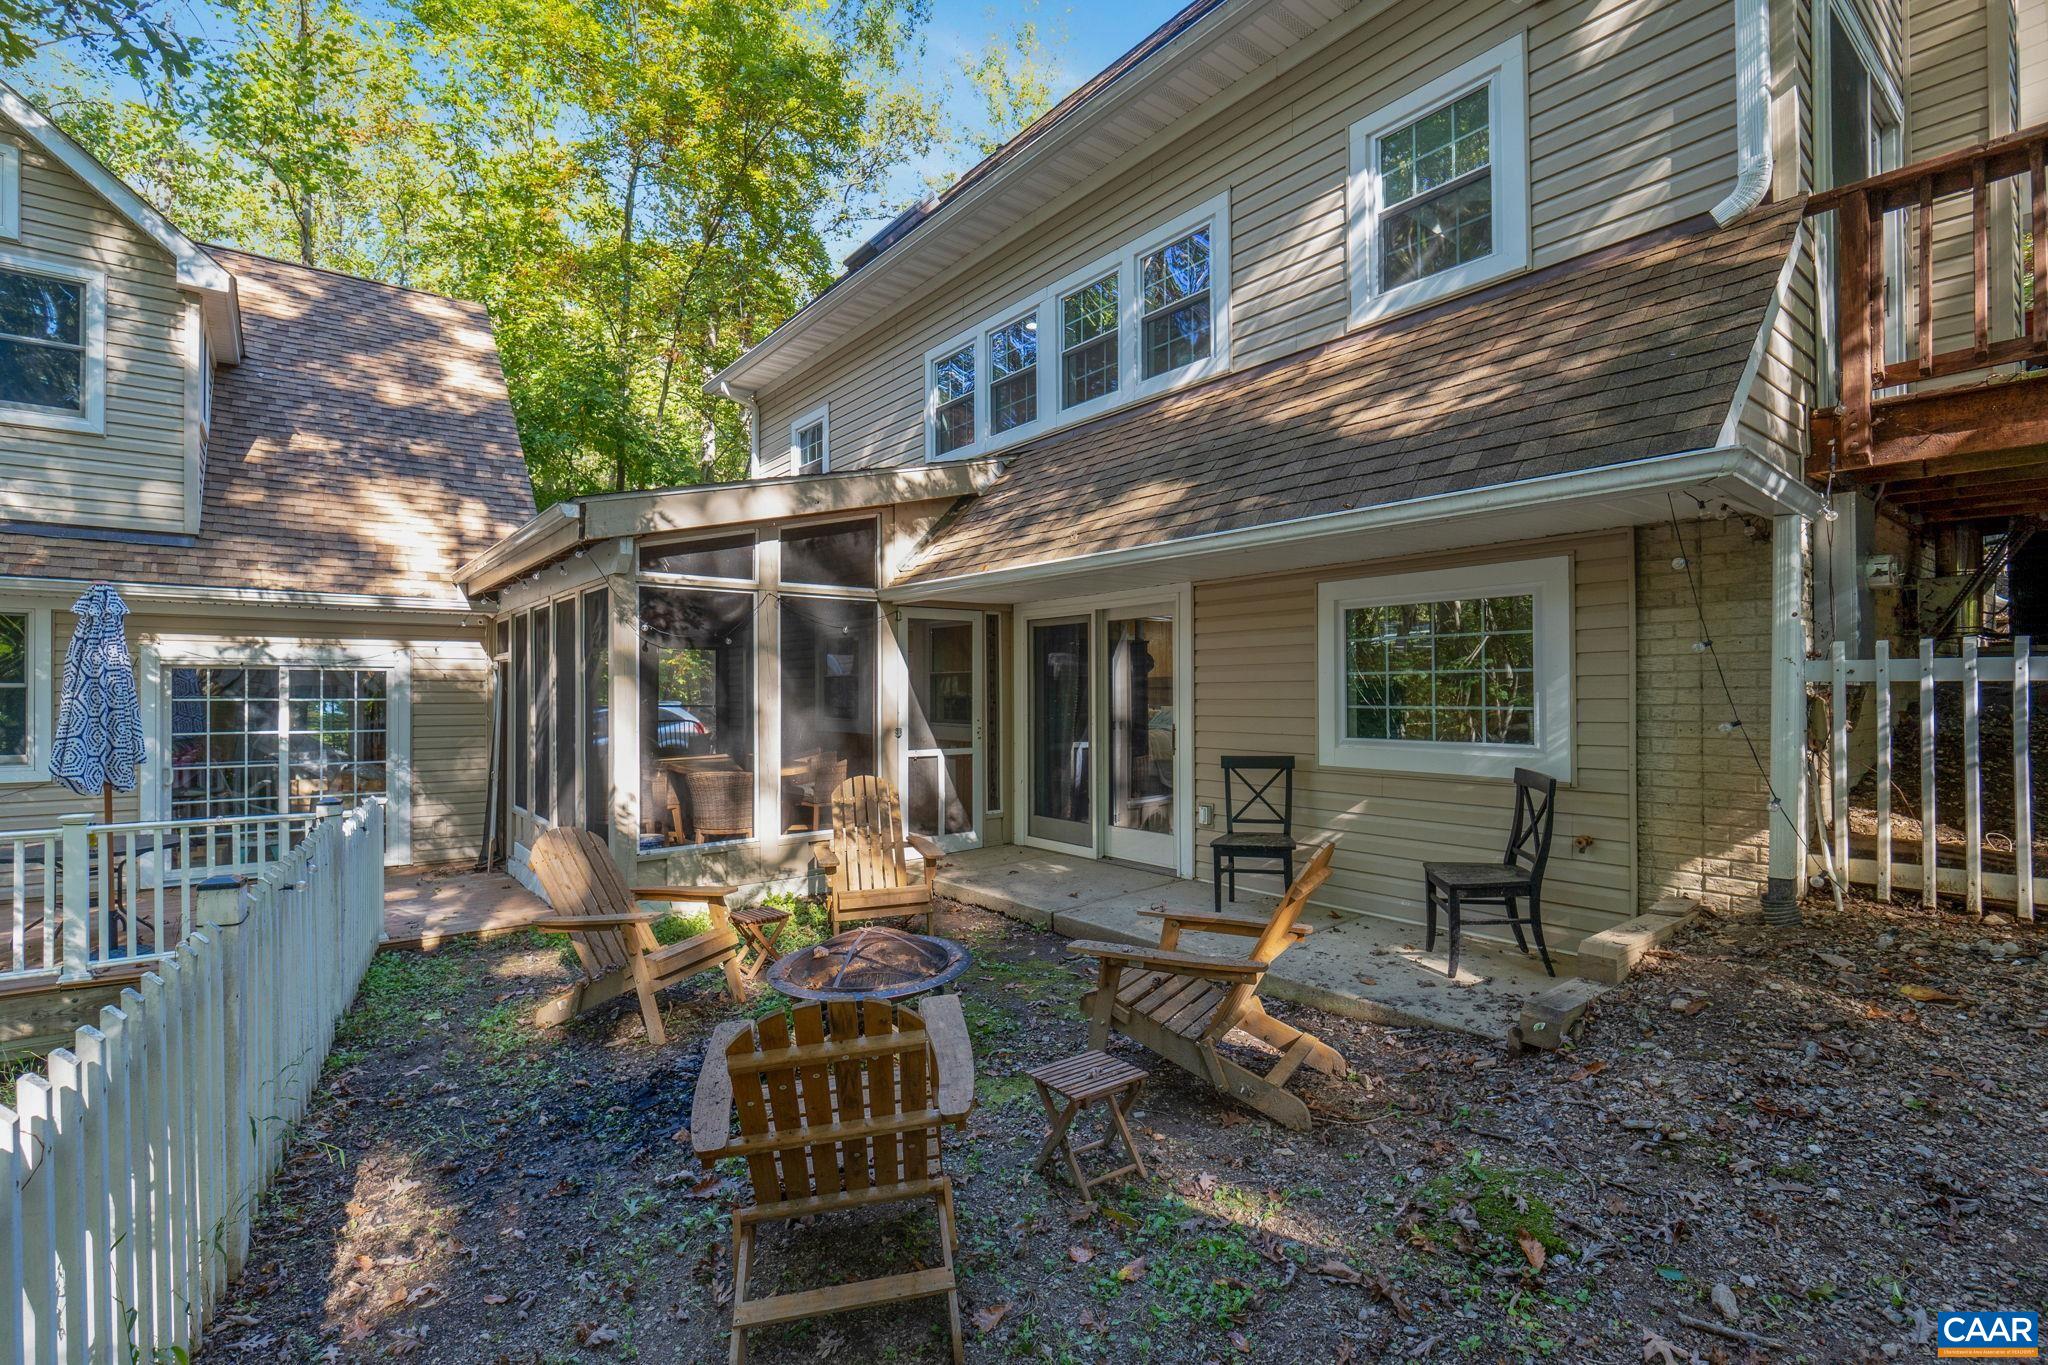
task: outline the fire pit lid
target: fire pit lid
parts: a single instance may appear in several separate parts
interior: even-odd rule
[[[965,971],[971,961],[966,947],[950,940],[873,925],[849,930],[813,946],[782,956],[767,969],[768,980],[782,993],[800,999],[826,1001],[865,999],[891,1000],[918,995],[951,982]]]

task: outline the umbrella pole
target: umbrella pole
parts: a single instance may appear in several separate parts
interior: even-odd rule
[[[103,824],[112,824],[113,818],[114,790],[110,782],[103,782]]]

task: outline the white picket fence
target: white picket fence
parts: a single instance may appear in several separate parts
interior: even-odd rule
[[[158,1362],[196,1347],[217,1297],[242,1267],[255,1208],[278,1166],[288,1132],[308,1103],[334,1032],[375,951],[381,930],[385,811],[382,799],[327,819],[248,887],[200,886],[191,933],[66,1047],[50,1053],[44,1072],[20,1076],[13,1110],[0,1105],[0,1362]]]
[[[1805,679],[1828,688],[1829,784],[1832,794],[1826,853],[1848,883],[1869,886],[1883,899],[1898,889],[1919,891],[1923,904],[1933,908],[1940,893],[1963,895],[1972,914],[1982,914],[1987,897],[2012,905],[2019,919],[2033,920],[2035,904],[2030,752],[2032,683],[2048,682],[2048,661],[2033,658],[2028,637],[2017,637],[2011,655],[1983,656],[1975,640],[1965,640],[1960,657],[1936,657],[1933,640],[1921,640],[1917,658],[1893,658],[1887,642],[1879,641],[1871,659],[1851,660],[1839,641],[1828,659],[1808,661]],[[1984,868],[1983,697],[1986,686],[2010,688],[2015,864],[2013,873],[1987,873]],[[1937,684],[1961,684],[1964,850],[1961,868],[1937,865]],[[1850,856],[1849,687],[1865,683],[1875,687],[1875,857]],[[1909,686],[1917,689],[1921,835],[1918,848],[1901,854],[1891,834],[1897,690]]]
[[[84,980],[96,965],[161,958],[171,953],[193,925],[197,887],[207,879],[225,872],[254,872],[283,858],[322,820],[323,814],[301,812],[187,821],[143,821],[102,824],[87,815],[66,816],[57,828],[0,832],[0,984],[41,973],[56,973],[64,980]]]

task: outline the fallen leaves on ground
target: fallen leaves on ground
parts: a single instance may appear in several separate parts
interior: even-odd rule
[[[994,1331],[1014,1307],[1010,1302],[1006,1301],[976,1310],[972,1315],[972,1321],[979,1334],[984,1336]]]

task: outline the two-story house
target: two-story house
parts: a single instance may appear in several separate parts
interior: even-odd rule
[[[0,829],[37,829],[101,805],[49,781],[47,766],[72,602],[91,581],[112,582],[127,599],[149,750],[141,790],[119,798],[116,819],[189,822],[306,811],[323,795],[388,794],[391,863],[473,861],[483,844],[489,745],[487,622],[455,584],[456,568],[533,514],[533,502],[488,321],[478,306],[191,242],[15,92],[0,84]]]
[[[774,882],[804,875],[828,790],[845,773],[882,772],[902,787],[912,828],[957,847],[1011,843],[1206,877],[1227,755],[1291,755],[1298,836],[1341,835],[1330,905],[1399,921],[1420,915],[1423,860],[1498,858],[1515,768],[1543,770],[1563,784],[1544,914],[1564,948],[1665,895],[1788,902],[1803,876],[1804,660],[1812,647],[1868,627],[1863,557],[1928,532],[1966,538],[1969,507],[1881,497],[1871,442],[1899,436],[1896,404],[1938,400],[1956,345],[1986,364],[2032,356],[2023,236],[2044,200],[1974,152],[2038,104],[2021,35],[2042,16],[2005,0],[1514,0],[1396,5],[1379,0],[1198,0],[937,197],[905,213],[853,255],[842,278],[710,382],[750,414],[757,478],[735,485],[589,499],[550,510],[459,573],[470,593],[494,599],[512,706],[507,818],[519,845],[553,821],[601,827],[640,876]],[[1808,213],[1808,196],[1948,153],[1963,159],[1851,225]]]

